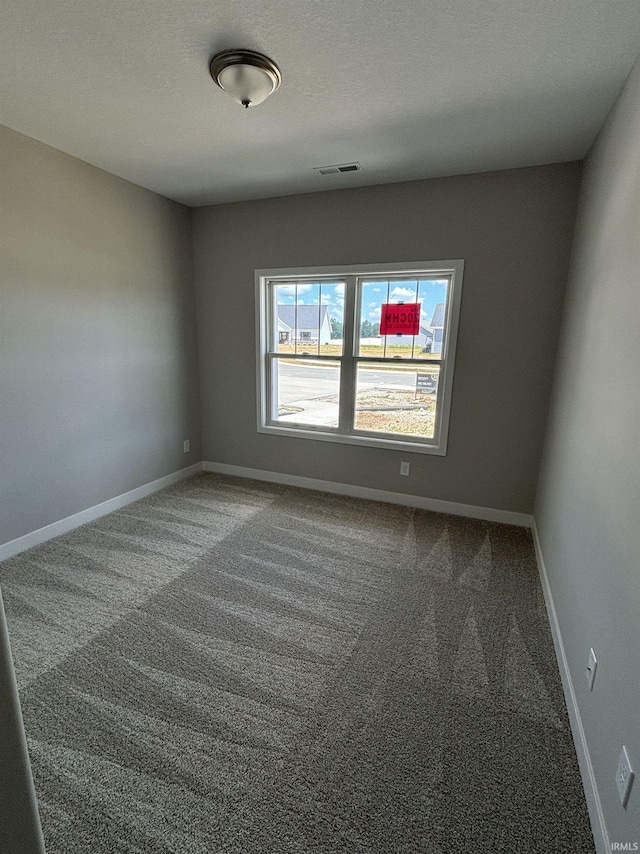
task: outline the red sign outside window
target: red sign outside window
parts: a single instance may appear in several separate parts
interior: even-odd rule
[[[414,335],[418,335],[420,331],[420,303],[406,303],[402,304],[382,304],[381,309],[380,336],[397,334]]]

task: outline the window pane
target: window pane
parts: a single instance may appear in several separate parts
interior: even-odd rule
[[[342,331],[344,304],[344,282],[314,282],[301,281],[283,284],[273,283],[272,352],[314,355],[342,355]]]
[[[273,359],[273,381],[274,399],[277,403],[277,415],[275,419],[278,423],[311,426],[338,427],[339,415],[340,363],[333,361],[318,361],[287,359]]]
[[[439,366],[421,366],[391,365],[388,361],[377,363],[361,363],[357,365],[354,425],[356,430],[394,435],[398,438],[402,435],[431,439],[435,434],[435,420],[439,375]]]
[[[419,276],[413,279],[364,280],[360,289],[359,326],[356,350],[357,355],[387,358],[419,359],[440,358],[443,352],[443,338],[449,278],[430,279]],[[381,335],[379,330],[384,305],[410,306],[417,303],[420,307],[419,331],[416,335],[404,332]]]

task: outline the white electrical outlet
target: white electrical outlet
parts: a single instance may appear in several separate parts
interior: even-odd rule
[[[585,673],[589,686],[589,688],[592,692],[597,666],[597,660],[593,649],[591,647]]]
[[[630,762],[626,747],[623,745],[616,773],[616,783],[622,807],[626,807],[629,797],[635,775]]]
[[[400,463],[400,474],[404,476],[409,476],[410,472],[410,463],[405,461]]]
[[[184,453],[186,453],[190,452],[190,439],[189,441],[188,439],[183,441],[183,449]]]

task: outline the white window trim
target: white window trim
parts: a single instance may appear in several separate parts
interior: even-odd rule
[[[257,404],[257,429],[259,433],[396,450],[445,456],[447,452],[448,437],[464,265],[463,260],[379,264],[263,269],[255,270],[256,310]],[[439,380],[442,396],[434,439],[395,439],[359,434],[329,432],[320,427],[303,427],[269,424],[268,412],[269,396],[266,358],[269,342],[267,293],[266,282],[273,279],[334,278],[343,279],[350,276],[364,277],[376,275],[405,275],[413,273],[425,273],[425,278],[442,274],[450,277],[444,340],[445,352],[440,357],[443,363]],[[355,323],[352,315],[349,319],[345,314],[344,325]],[[348,335],[344,335],[345,355],[349,355],[346,350]]]

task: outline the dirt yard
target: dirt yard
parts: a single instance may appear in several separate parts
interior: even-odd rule
[[[406,434],[430,438],[434,436],[436,401],[435,395],[416,394],[412,390],[380,389],[372,388],[361,392],[357,395],[355,425],[356,429],[378,432]],[[323,399],[330,403],[337,403],[339,398],[332,396]]]
[[[416,394],[411,390],[369,389],[357,395],[355,425],[356,429],[381,432],[409,434],[430,438],[434,435],[436,400],[435,395]]]

